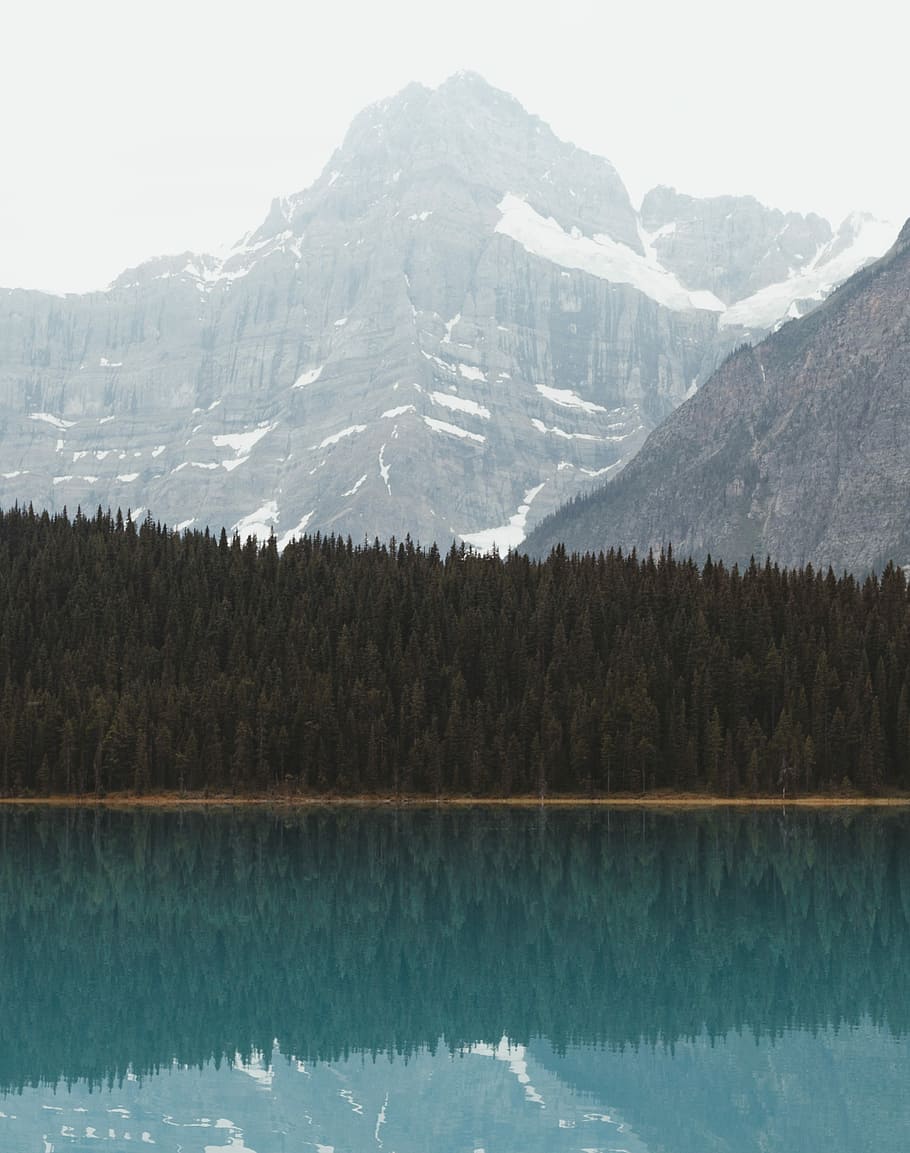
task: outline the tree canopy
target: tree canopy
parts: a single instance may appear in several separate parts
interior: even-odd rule
[[[14,794],[191,791],[422,795],[608,795],[666,789],[741,795],[854,788],[868,794],[910,785],[910,601],[905,573],[893,566],[865,579],[752,563],[747,569],[619,552],[569,556],[559,547],[542,563],[518,554],[483,557],[456,545],[445,555],[407,541],[357,545],[336,536],[301,538],[279,553],[276,541],[169,531],[149,518],[138,525],[118,514],[55,516],[17,508],[0,514],[0,792]]]

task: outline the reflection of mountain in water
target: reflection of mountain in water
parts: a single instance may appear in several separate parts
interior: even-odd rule
[[[577,1153],[578,1149],[622,1146],[630,1153],[649,1153],[621,1119],[594,1107],[586,1094],[578,1094],[555,1073],[536,1064],[531,1084],[523,1047],[502,1044],[489,1051],[475,1049],[457,1053],[420,1051],[407,1058],[358,1054],[329,1063],[288,1062],[275,1049],[270,1065],[255,1057],[249,1064],[196,1069],[172,1068],[159,1074],[90,1093],[83,1084],[56,1094],[34,1088],[0,1102],[0,1149],[47,1152],[104,1153],[105,1143],[117,1153],[152,1144],[159,1153],[220,1153],[221,1149],[257,1153],[362,1153],[370,1149],[392,1153],[461,1153],[481,1148],[493,1153]]]
[[[336,1059],[353,1051],[410,1053],[422,1046],[460,1047],[545,1036],[557,1052],[576,1042],[621,1046],[648,1040],[717,1036],[745,1026],[766,1037],[795,1026],[813,1029],[865,1020],[903,1034],[910,1010],[910,863],[904,850],[908,819],[898,815],[662,815],[638,812],[318,811],[282,816],[216,813],[160,814],[73,811],[0,813],[0,1083],[8,1086],[82,1078],[98,1082],[179,1062],[195,1064],[273,1048],[307,1061]]]
[[[592,1094],[621,1109],[650,1153],[877,1153],[904,1153],[910,1143],[910,1098],[905,1091],[910,1064],[910,1039],[894,1037],[867,1021],[851,1027],[789,1030],[776,1037],[756,1039],[748,1028],[713,1039],[706,1036],[676,1042],[671,1046],[646,1044],[622,1051],[578,1046],[557,1056],[545,1042],[533,1042],[528,1051],[532,1068],[549,1070],[581,1095]],[[632,1148],[625,1139],[611,1143]]]

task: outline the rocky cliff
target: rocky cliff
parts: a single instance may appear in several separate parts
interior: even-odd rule
[[[154,260],[124,273],[103,293],[62,298],[15,290],[0,293],[0,505],[28,502],[48,509],[119,507],[178,526],[213,527],[287,538],[303,529],[445,541],[457,535],[480,546],[518,544],[528,525],[598,479],[619,473],[648,435],[747,333],[766,331],[792,308],[793,276],[812,267],[835,241],[830,227],[817,217],[782,216],[747,199],[702,203],[660,189],[648,197],[640,217],[612,165],[557,139],[546,125],[476,76],[463,73],[434,90],[415,85],[360,114],[317,182],[303,194],[274,202],[264,222],[223,259],[189,253]],[[840,265],[866,259],[865,251],[847,238]]]
[[[676,411],[651,437],[620,479],[545,521],[526,543],[530,550],[543,553],[559,541],[574,551],[613,546],[659,549],[671,543],[680,552],[745,564],[753,555],[791,566],[804,564],[863,572],[890,561],[910,563],[910,229],[909,220],[888,255],[855,275],[810,316],[789,322],[758,345],[736,350],[698,394]]]

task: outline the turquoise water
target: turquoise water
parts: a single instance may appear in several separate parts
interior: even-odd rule
[[[910,816],[900,813],[731,812],[346,810],[273,815],[259,812],[163,813],[0,811],[0,1152],[157,1148],[174,1153],[329,1151],[336,1153],[607,1153],[823,1153],[906,1150],[910,1143]]]

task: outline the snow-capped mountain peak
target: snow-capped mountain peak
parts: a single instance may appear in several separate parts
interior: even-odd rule
[[[273,532],[284,542],[303,529],[432,540],[516,544],[537,519],[594,482],[621,472],[653,427],[683,401],[743,337],[772,327],[799,299],[801,308],[889,240],[884,230],[856,217],[835,234],[821,217],[776,212],[747,197],[698,200],[665,188],[651,191],[637,212],[613,165],[559,139],[542,121],[474,74],[463,72],[434,89],[415,84],[361,112],[311,188],[273,201],[262,223],[224,254],[164,256],[126,272],[104,294],[59,299],[18,291],[0,299],[0,392],[5,470],[0,476],[0,500],[50,507],[142,507],[172,525]]]

